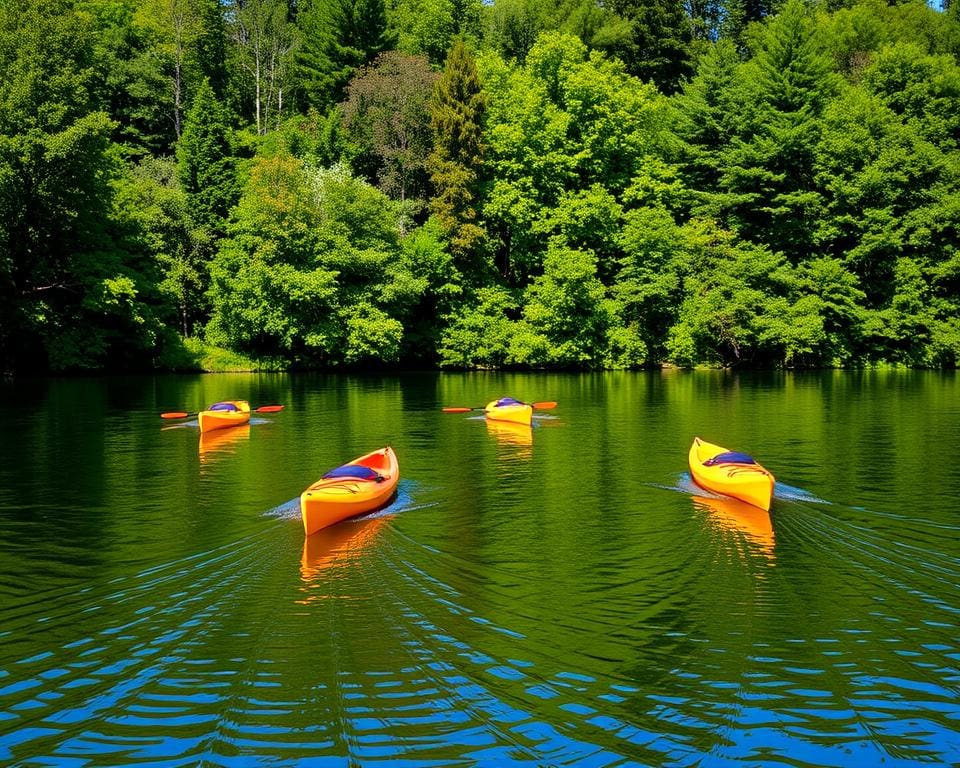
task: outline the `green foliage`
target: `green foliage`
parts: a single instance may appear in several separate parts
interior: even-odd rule
[[[605,360],[606,337],[611,323],[609,308],[605,300],[606,290],[596,274],[596,258],[591,252],[553,245],[546,254],[543,274],[534,280],[525,292],[522,322],[518,323],[510,343],[509,361],[520,365],[600,368]]]
[[[724,222],[744,237],[756,243],[766,243],[786,253],[794,264],[814,253],[816,247],[808,221],[821,219],[823,200],[814,178],[814,161],[821,130],[821,116],[824,108],[839,86],[830,61],[815,33],[814,20],[800,0],[790,0],[778,16],[755,35],[756,56],[740,68],[743,122],[734,141],[718,158],[722,168],[715,208]]]
[[[258,158],[238,206],[229,233],[211,268],[213,313],[206,336],[214,344],[280,358],[299,364],[353,363],[370,358],[379,344],[378,360],[394,360],[400,341],[400,325],[377,307],[387,260],[396,247],[396,221],[386,198],[342,168],[320,170],[286,155]]]
[[[471,300],[460,307],[450,318],[441,339],[439,348],[440,364],[445,367],[456,368],[486,368],[503,366],[507,361],[512,337],[515,331],[515,324],[507,315],[516,313],[517,303],[509,291],[496,286],[481,287],[472,295]]]
[[[344,123],[350,140],[357,146],[359,155],[354,160],[354,166],[362,169],[368,180],[376,184],[386,193],[404,202],[411,198],[425,199],[428,193],[427,157],[432,147],[429,105],[436,78],[425,59],[390,52],[381,55],[372,66],[360,70],[347,87],[347,99],[341,106]]]
[[[607,50],[623,61],[629,73],[645,82],[652,82],[665,93],[676,93],[683,81],[692,74],[691,59],[691,28],[682,3],[678,0],[612,0],[608,7],[629,24],[630,33],[628,39],[615,41]]]
[[[0,0],[0,368],[62,370],[109,367],[223,370],[301,366],[437,365],[457,367],[626,368],[660,364],[744,366],[957,365],[960,342],[960,29],[956,7],[940,13],[919,0],[892,4],[877,0],[786,1],[570,0],[207,0]]]
[[[356,70],[372,61],[381,53],[393,47],[395,39],[388,29],[385,0],[310,0],[299,10],[297,21],[301,42],[295,57],[296,78],[307,105],[323,112],[331,106],[342,101],[345,87]]]
[[[389,29],[396,40],[397,50],[412,56],[425,56],[433,65],[442,66],[454,38],[458,35],[476,42],[481,34],[481,18],[483,3],[479,0],[395,0],[388,8]]]
[[[114,217],[114,180],[119,175],[118,154],[109,148],[116,124],[96,108],[92,92],[93,46],[88,17],[73,12],[66,3],[27,2],[0,6],[0,66],[6,74],[0,82],[0,348],[0,361],[4,366],[49,367],[57,370],[103,366],[109,358],[116,366],[143,364],[154,342],[156,326],[148,298],[152,293],[132,254],[121,244],[122,226]]]
[[[177,147],[177,171],[180,184],[186,195],[194,223],[214,236],[222,235],[226,217],[237,199],[235,160],[231,143],[231,130],[228,113],[217,99],[209,83],[205,81],[199,87]]]
[[[476,63],[462,39],[458,39],[450,49],[444,70],[435,86],[430,107],[431,124],[434,136],[434,148],[427,162],[435,192],[431,208],[449,239],[451,251],[457,258],[462,272],[475,276],[483,272],[476,262],[476,254],[484,234],[477,222],[477,189],[484,150],[483,127],[486,99],[479,78]]]
[[[384,305],[390,309],[391,315],[403,323],[404,331],[402,358],[423,363],[434,363],[444,326],[437,320],[450,315],[463,294],[462,277],[456,267],[453,258],[444,246],[442,232],[435,220],[431,220],[402,239],[399,257],[391,260],[387,266],[387,278],[382,294]]]

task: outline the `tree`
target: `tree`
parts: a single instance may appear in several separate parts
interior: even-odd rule
[[[402,339],[402,325],[388,314],[382,297],[388,266],[396,257],[398,235],[395,209],[383,194],[351,175],[344,166],[321,170],[285,154],[257,158],[225,239],[211,267],[213,314],[207,328],[207,340],[253,355],[279,357],[293,364],[320,365],[349,364],[373,360],[396,360]]]
[[[183,111],[186,99],[185,90],[185,69],[188,52],[200,37],[200,20],[194,0],[145,0],[140,5],[136,16],[138,23],[153,34],[156,41],[156,49],[169,68],[169,84],[171,104],[171,114],[176,139],[180,137]]]
[[[377,182],[382,190],[405,203],[408,197],[426,197],[428,180],[426,161],[432,146],[432,137],[429,119],[429,103],[437,76],[431,71],[426,58],[409,56],[396,52],[388,52],[380,56],[374,64],[361,70],[351,81],[347,89],[347,99],[340,107],[350,136],[360,149],[359,165],[364,169],[369,180]]]
[[[824,203],[815,180],[815,157],[822,126],[821,117],[825,106],[838,90],[839,82],[831,61],[814,32],[814,22],[802,0],[790,0],[778,16],[774,17],[759,34],[756,56],[739,70],[741,89],[736,102],[741,116],[736,137],[719,157],[721,172],[718,210],[725,223],[744,237],[783,252],[795,263],[817,252],[813,237]]]
[[[87,0],[83,7],[91,15],[93,24],[93,65],[96,73],[89,83],[98,107],[106,112],[118,123],[113,138],[130,155],[161,154],[169,151],[176,138],[171,112],[170,84],[164,56],[160,55],[154,33],[136,22],[136,3],[132,0]]]
[[[25,0],[0,4],[0,130],[0,363],[5,369],[32,366],[60,369],[101,366],[112,353],[116,365],[152,348],[156,330],[148,287],[133,255],[118,242],[124,233],[114,218],[114,183],[119,173],[118,154],[110,149],[115,125],[104,112],[96,110],[91,87],[93,40],[87,16],[73,12],[68,2]]]
[[[630,24],[630,35],[627,41],[616,41],[607,49],[610,53],[620,58],[626,66],[628,72],[644,81],[652,82],[665,93],[675,93],[692,73],[690,46],[691,38],[690,24],[680,0],[612,0],[609,5],[610,9]]]
[[[238,196],[236,176],[236,163],[231,144],[231,133],[228,111],[216,97],[210,84],[204,81],[199,88],[188,116],[185,128],[177,147],[178,177],[188,199],[192,217],[196,225],[208,231],[211,237],[223,236],[225,221]]]
[[[297,22],[301,35],[302,43],[295,57],[296,78],[307,105],[322,112],[343,100],[345,87],[356,70],[372,61],[380,54],[394,47],[395,39],[388,27],[384,0],[309,0],[299,12]]]
[[[430,111],[434,140],[434,149],[428,161],[435,192],[431,208],[449,238],[451,250],[465,275],[476,276],[482,271],[478,263],[468,264],[472,256],[475,260],[484,232],[477,222],[478,186],[484,151],[482,124],[486,107],[486,99],[480,83],[475,60],[462,40],[457,40],[449,52],[444,70],[434,88]]]
[[[244,72],[252,92],[252,105],[254,121],[258,135],[266,134],[272,126],[279,125],[285,109],[289,109],[292,103],[289,92],[292,84],[291,67],[298,40],[296,27],[288,20],[287,0],[230,0],[230,29],[237,61]]]
[[[510,342],[509,361],[523,365],[600,368],[606,360],[606,341],[612,318],[605,297],[607,291],[596,275],[596,258],[588,251],[571,249],[552,242],[544,260],[544,272],[526,289],[522,321],[518,323]]]
[[[481,36],[481,13],[483,6],[481,0],[395,0],[388,9],[389,30],[396,41],[397,49],[410,55],[427,57],[432,64],[441,66],[455,37],[459,35],[472,40],[479,40]]]

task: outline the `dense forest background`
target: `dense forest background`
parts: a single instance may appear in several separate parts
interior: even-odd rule
[[[247,0],[0,0],[0,371],[141,370],[378,366],[629,368],[665,364],[788,367],[879,365],[955,367],[960,356],[960,27],[956,6],[874,0]]]

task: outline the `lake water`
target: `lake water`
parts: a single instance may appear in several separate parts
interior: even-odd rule
[[[960,763],[960,463],[960,378],[949,372],[851,372],[742,374],[672,371],[605,374],[218,375],[7,381],[0,391],[0,764],[24,766],[398,766],[934,766]],[[395,447],[402,475],[397,498],[382,512],[334,527],[303,541],[298,494],[328,469],[385,444]],[[698,493],[687,472],[687,452],[694,436],[754,455],[778,480],[771,514]],[[195,420],[162,421],[158,414],[236,398],[286,407],[200,441]],[[498,430],[473,414],[441,414],[442,406],[479,406],[500,395],[559,402],[527,432]]]

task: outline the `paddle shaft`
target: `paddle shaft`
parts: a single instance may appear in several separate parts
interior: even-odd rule
[[[188,413],[186,412],[168,412],[159,414],[162,419],[174,419],[187,418],[197,416],[199,412]],[[251,409],[251,413],[262,413],[277,412],[284,409],[284,405],[268,405],[266,406],[262,406],[255,409]]]
[[[449,413],[464,413],[474,411],[485,411],[486,407],[444,407],[441,411]],[[556,401],[544,401],[543,402],[527,403],[517,403],[521,405],[528,405],[537,410],[545,410],[554,408],[558,405]]]

